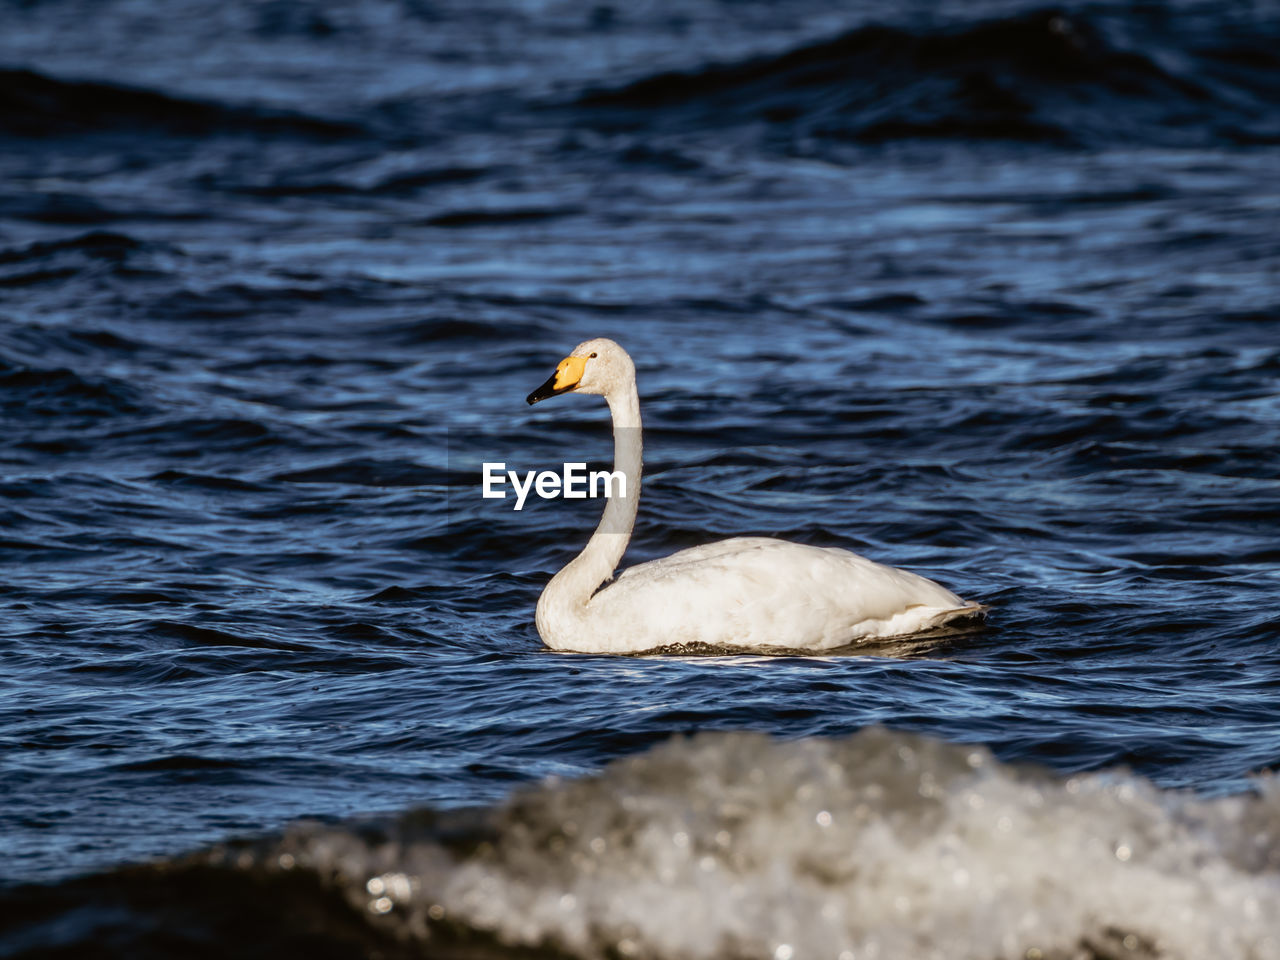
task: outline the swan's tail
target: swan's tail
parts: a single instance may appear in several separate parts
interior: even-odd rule
[[[977,602],[969,601],[958,607],[948,608],[938,611],[930,618],[929,626],[939,626],[959,620],[969,619],[980,620],[985,620],[990,607]]]

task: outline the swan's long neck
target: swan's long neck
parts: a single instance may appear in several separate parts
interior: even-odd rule
[[[556,623],[577,620],[585,613],[587,603],[600,585],[610,578],[624,555],[633,529],[639,502],[642,467],[642,435],[638,396],[635,383],[632,377],[623,387],[605,395],[612,417],[614,436],[614,472],[625,476],[625,496],[610,496],[598,526],[583,551],[550,581],[539,600],[537,614],[540,632],[546,637],[554,635]]]

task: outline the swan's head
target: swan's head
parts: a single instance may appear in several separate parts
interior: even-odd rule
[[[608,395],[634,381],[635,372],[632,360],[623,348],[613,341],[605,338],[597,338],[581,343],[557,365],[555,373],[544,383],[526,398],[530,405],[555,395],[568,392]]]

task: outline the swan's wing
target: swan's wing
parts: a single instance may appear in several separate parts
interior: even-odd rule
[[[969,609],[956,594],[920,576],[871,561],[845,550],[815,547],[768,538],[737,538],[692,548],[628,569],[611,585],[598,592],[587,605],[596,629],[615,635],[620,643],[629,634],[664,638],[657,644],[694,643],[734,646],[837,647],[863,637],[902,635],[932,626],[943,613]]]
[[[785,544],[789,542],[765,537],[737,537],[687,548],[664,557],[628,568],[618,575],[619,580],[631,576],[654,576],[660,571],[674,570],[682,565],[698,563],[749,552],[758,549],[767,549],[774,544]]]

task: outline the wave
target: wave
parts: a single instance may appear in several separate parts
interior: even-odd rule
[[[143,242],[124,234],[108,231],[93,231],[78,236],[54,241],[37,242],[21,247],[0,250],[0,265],[29,262],[68,252],[75,252],[90,258],[114,262],[122,261],[132,252],[145,248]]]
[[[463,209],[446,211],[432,216],[421,222],[426,226],[447,227],[499,226],[547,221],[578,215],[584,212],[583,207],[567,206],[499,208],[489,209]]]
[[[1123,772],[1069,776],[998,763],[986,750],[872,728],[841,740],[778,741],[754,733],[707,733],[668,742],[583,779],[526,787],[492,810],[411,813],[393,821],[350,825],[297,824],[279,838],[229,844],[185,858],[41,888],[19,888],[0,896],[16,956],[35,956],[56,937],[65,950],[111,934],[122,950],[142,954],[153,940],[193,954],[285,955],[305,939],[329,938],[333,957],[369,954],[495,957],[799,958],[812,956],[949,958],[1280,957],[1280,917],[1266,907],[1280,892],[1280,795],[1273,779],[1261,778],[1252,794],[1213,798],[1165,790]],[[272,923],[256,920],[252,902],[273,904]]]
[[[208,101],[175,97],[159,92],[102,82],[62,80],[24,69],[0,69],[0,135],[29,138],[75,135],[100,131],[161,130],[172,134],[203,135],[215,132],[246,132],[258,135],[297,136],[328,139],[361,136],[365,131],[356,124],[263,107],[231,106]]]
[[[444,471],[403,460],[383,460],[355,459],[320,466],[283,472],[271,478],[276,482],[302,484],[332,484],[380,487],[417,487],[448,482],[449,474]]]
[[[107,376],[83,375],[67,368],[42,368],[19,364],[8,364],[0,357],[0,388],[5,395],[0,407],[16,419],[21,418],[28,422],[56,417],[67,417],[82,420],[106,419],[136,414],[148,409],[145,398],[140,391],[125,381]]]
[[[102,230],[94,230],[58,239],[0,248],[0,288],[28,288],[45,287],[62,290],[72,278],[84,278],[94,283],[108,277],[125,281],[147,277],[160,277],[187,258],[182,250],[170,244],[142,241],[124,233]],[[0,200],[0,211],[22,219],[33,219],[30,210],[14,210]],[[126,345],[127,341],[117,337],[114,344],[102,340],[91,345],[111,349]],[[94,337],[110,339],[113,335],[99,331]],[[66,340],[71,337],[58,335],[50,328],[50,335]],[[13,328],[6,324],[0,335]]]
[[[367,196],[408,196],[428,188],[478,181],[495,172],[490,168],[476,166],[454,165],[412,170],[363,182],[356,179],[346,180],[336,177],[321,177],[317,179],[288,179],[261,185],[248,185],[232,182],[224,183],[216,177],[207,175],[198,179],[202,185],[263,198],[358,195]]]
[[[765,124],[770,136],[791,147],[808,138],[874,143],[911,138],[990,139],[1081,146],[1107,141],[1179,144],[1280,142],[1280,123],[1271,105],[1280,93],[1280,61],[1258,37],[1251,42],[1173,36],[1142,22],[1127,25],[1150,48],[1132,51],[1109,39],[1103,16],[1051,9],[955,27],[918,31],[872,24],[777,55],[687,72],[668,72],[646,77],[623,87],[589,92],[577,103],[594,111],[590,123],[633,126],[638,113],[649,112],[665,127]]]

